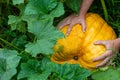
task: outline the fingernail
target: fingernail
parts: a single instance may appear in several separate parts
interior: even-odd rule
[[[93,62],[96,62],[95,58],[94,60],[93,58]]]
[[[86,30],[82,29],[83,32]]]
[[[97,41],[94,42],[97,43]]]
[[[99,42],[95,41],[94,44],[95,42],[95,44]]]
[[[100,64],[96,65],[96,69],[97,68],[101,67],[98,65]]]
[[[95,67],[98,68],[98,66]]]
[[[70,34],[66,33],[66,37],[67,36]]]

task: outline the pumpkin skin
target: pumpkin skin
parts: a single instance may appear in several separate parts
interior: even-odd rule
[[[98,40],[112,40],[116,38],[116,35],[114,31],[98,14],[92,13],[87,13],[86,16],[86,23],[87,29],[86,27],[86,32],[82,32],[82,30],[81,25],[78,24],[74,25],[69,35],[64,38],[58,40],[56,44],[53,49],[54,49],[55,53],[52,55],[51,60],[56,63],[62,64],[66,63],[73,64],[80,64],[80,66],[91,70],[94,69],[95,69],[96,65],[100,63],[102,60],[95,62],[93,62],[93,58],[97,57],[103,54],[106,50],[106,48],[102,45],[94,45],[94,42]],[[66,26],[61,29],[61,30],[65,35],[68,28],[68,26]]]

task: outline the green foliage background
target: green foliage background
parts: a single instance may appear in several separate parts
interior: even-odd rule
[[[117,57],[113,59],[113,61],[110,67],[101,68],[94,71],[90,71],[84,68],[81,68],[78,64],[74,65],[66,64],[64,65],[56,64],[50,61],[50,57],[54,52],[52,49],[56,42],[58,38],[63,38],[64,36],[60,31],[56,29],[56,25],[59,24],[57,23],[69,15],[74,12],[77,14],[80,6],[81,0],[74,0],[76,1],[70,0],[0,0],[0,80],[119,80],[120,78],[120,73],[119,75],[120,69],[120,58],[119,52]],[[88,12],[92,12],[97,13],[106,20],[106,21],[115,31],[118,37],[120,36],[120,1],[118,0],[95,0],[90,8]]]

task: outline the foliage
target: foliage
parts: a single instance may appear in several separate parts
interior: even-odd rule
[[[70,0],[65,0],[65,4],[72,10],[77,14],[79,13],[80,3],[81,5],[81,0],[74,0],[76,1]]]
[[[105,70],[99,70],[93,73],[92,78],[95,80],[119,80],[120,78],[120,73],[119,75],[120,71],[120,68],[115,68],[117,69],[110,67],[109,69]],[[101,76],[102,76],[102,77],[101,78]]]
[[[41,61],[34,60],[32,59],[30,60],[26,63],[22,63],[21,68],[21,70],[19,74],[18,75],[18,79],[25,78],[26,78],[27,76],[28,80],[47,80],[47,78],[51,80],[58,79],[63,80],[67,80],[65,79],[70,80],[75,80],[80,79],[78,80],[83,80],[88,76],[89,76],[91,72],[85,69],[79,67],[79,65],[67,65],[69,64],[62,65],[56,64],[50,61],[49,59],[45,58]],[[83,76],[80,76],[81,75]]]
[[[64,35],[55,27],[59,21],[75,11],[77,13],[78,13],[79,5],[80,0],[75,0],[79,2],[76,2],[72,4],[67,4],[67,0],[0,0],[0,80],[86,80],[93,80],[91,79],[97,80],[99,80],[95,78],[101,78],[100,74],[101,75],[111,72],[114,72],[107,76],[113,75],[119,72],[119,66],[120,60],[118,55],[116,59],[115,59],[113,65],[114,63],[116,69],[112,68],[108,68],[108,70],[103,72],[103,71],[98,70],[97,72],[92,72],[84,68],[82,68],[78,65],[73,65],[67,64],[63,65],[57,64],[54,63],[49,60],[50,57],[53,52],[53,47],[56,43],[57,39],[64,37]],[[91,12],[95,12],[99,14],[104,18],[106,19],[105,15],[109,16],[107,21],[113,28],[116,32],[119,38],[120,34],[120,22],[119,24],[120,18],[120,8],[118,7],[120,2],[119,0],[112,0],[110,1],[106,0],[105,3],[106,8],[102,7],[101,8],[100,0],[95,0],[89,11]],[[118,73],[117,75],[112,77],[113,79],[117,80],[119,77]],[[106,15],[102,8],[106,9],[106,10],[108,14],[107,13]]]
[[[0,50],[0,80],[9,80],[13,77],[12,76],[16,74],[17,72],[16,68],[19,63],[20,59],[20,57],[16,55],[18,54],[17,51],[13,50],[1,49]]]

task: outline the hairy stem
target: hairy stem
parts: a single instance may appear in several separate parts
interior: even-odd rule
[[[105,18],[106,21],[108,21],[108,14],[106,6],[104,0],[101,0],[101,3],[102,5]]]
[[[1,41],[10,46],[11,46],[20,51],[24,51],[23,50],[12,44],[6,40],[5,40],[1,38],[0,39]]]

